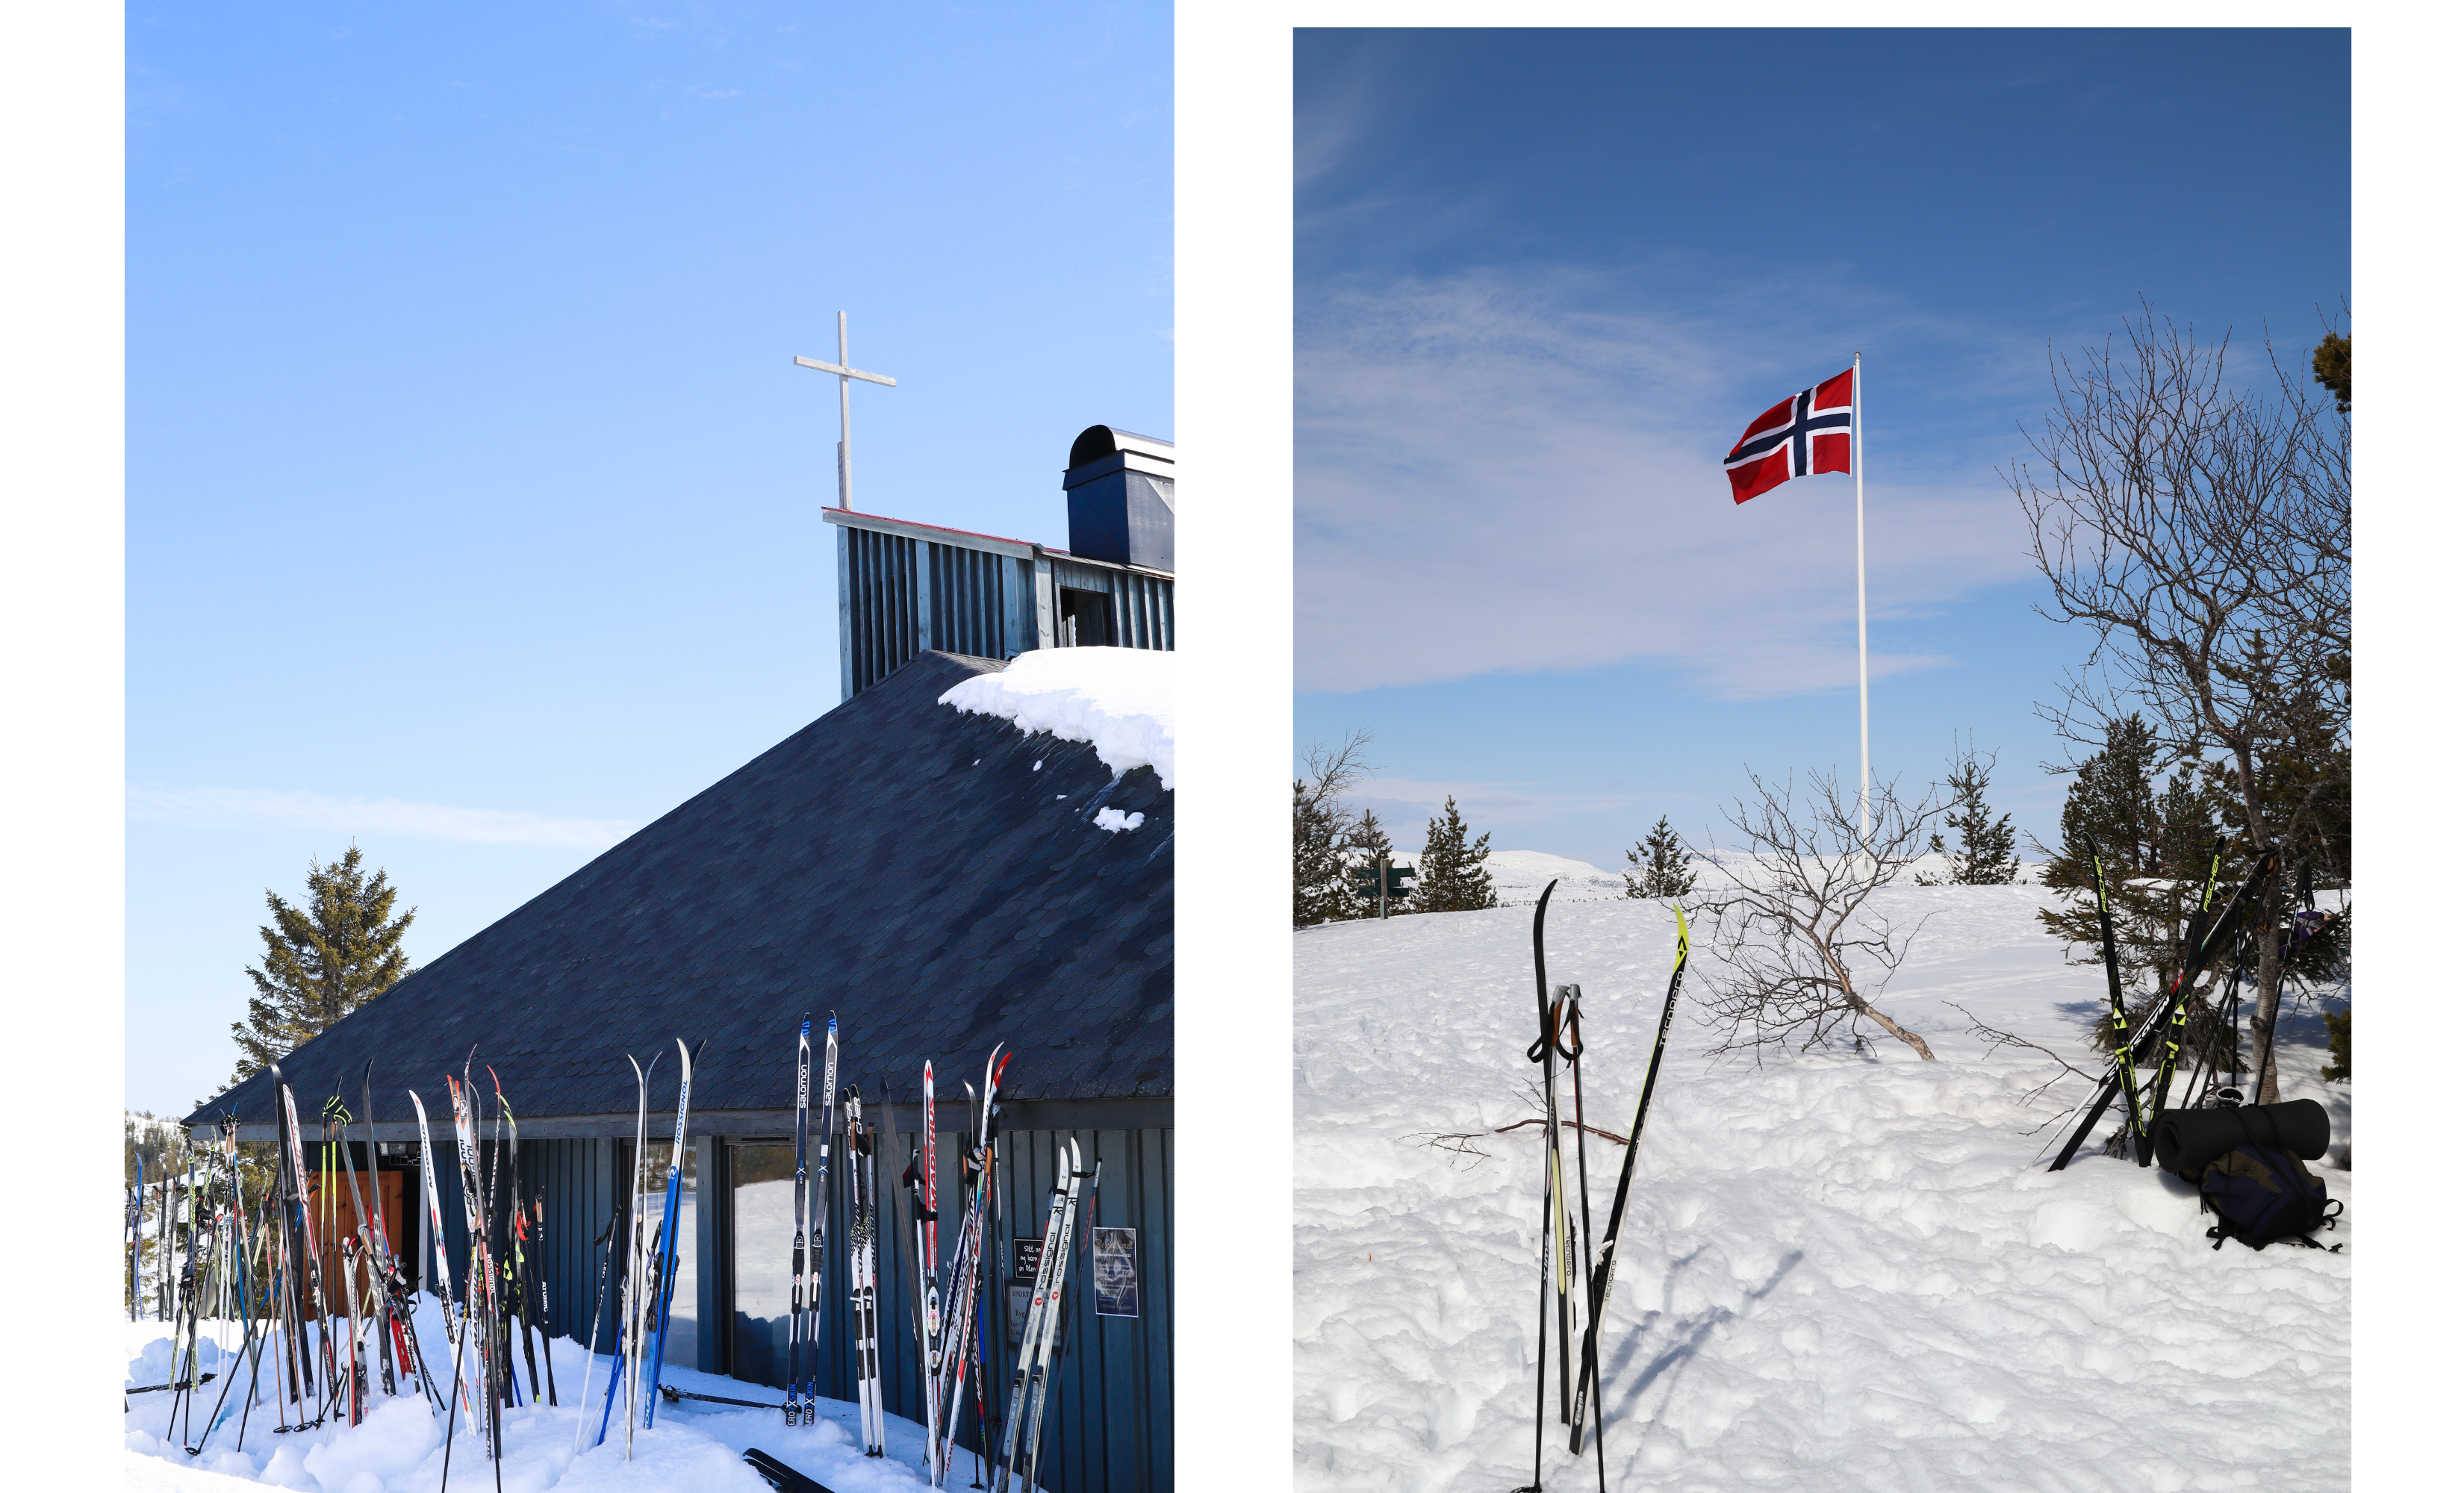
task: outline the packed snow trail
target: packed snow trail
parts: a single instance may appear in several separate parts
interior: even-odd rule
[[[888,1493],[925,1487],[923,1426],[891,1416],[886,1457],[867,1460],[855,1431],[856,1405],[821,1398],[815,1425],[785,1428],[779,1409],[741,1409],[694,1401],[660,1405],[654,1427],[635,1430],[633,1459],[624,1460],[621,1421],[610,1426],[606,1444],[573,1452],[576,1404],[506,1409],[503,1486],[507,1493],[769,1493],[769,1485],[739,1460],[744,1449],[758,1446],[839,1493]],[[436,1493],[443,1462],[443,1422],[419,1396],[370,1394],[370,1414],[358,1428],[329,1423],[307,1432],[273,1435],[272,1363],[260,1370],[268,1396],[251,1415],[244,1448],[233,1449],[240,1399],[249,1385],[246,1355],[234,1354],[238,1381],[227,1405],[229,1416],[201,1457],[187,1458],[177,1439],[162,1439],[168,1394],[131,1394],[125,1421],[123,1481],[130,1490],[198,1493],[268,1485],[325,1493]],[[170,1324],[121,1319],[130,1357],[128,1385],[162,1384],[171,1360]],[[497,1482],[480,1438],[458,1416],[451,1488],[494,1493]],[[662,1381],[680,1390],[757,1400],[781,1393],[668,1365]],[[422,1294],[416,1326],[429,1364],[439,1364],[434,1344],[450,1343],[433,1297]],[[550,1341],[559,1385],[580,1384],[586,1351],[568,1337]],[[201,1354],[216,1375],[196,1410],[192,1441],[231,1367],[209,1343]],[[959,1453],[953,1476],[972,1471],[972,1454]],[[601,1354],[593,1377],[604,1386],[611,1362]],[[588,1413],[596,1423],[599,1394],[594,1392]]]
[[[1815,1054],[1713,1067],[1696,999],[1722,972],[1699,925],[1686,992],[1657,1094],[1601,1351],[1609,1486],[1664,1489],[2338,1489],[2349,1486],[2351,1222],[2321,1238],[2345,1251],[2211,1249],[2189,1184],[2088,1153],[2058,1175],[2037,1159],[2053,1129],[2024,1134],[2089,1087],[2075,1078],[2031,1108],[2021,1101],[2052,1069],[2039,1053],[1985,1047],[1951,1003],[2093,1067],[2079,1036],[2105,1001],[2101,970],[2070,965],[2035,919],[2038,888],[1902,888],[1881,898],[1894,921],[1935,914],[1878,1004],[1925,1037],[1939,1058],[1928,1064],[1887,1036],[1869,1053]],[[1300,1488],[1505,1491],[1530,1481],[1540,1176],[1538,1128],[1486,1133],[1529,1116],[1530,909],[1522,908],[1334,925],[1295,933],[1295,1460]],[[1584,988],[1586,1122],[1620,1134],[1629,1123],[1675,947],[1666,907],[1627,900],[1551,908],[1550,978]],[[2348,1198],[2349,1087],[2317,1080],[2325,1050],[2317,1014],[2288,1004],[2279,1048],[2285,1098],[2321,1098],[2336,1124],[2329,1160],[2312,1164],[2336,1197]],[[1550,1488],[1593,1487],[1595,1468],[1569,1456],[1551,1397],[1542,1469]],[[1479,1131],[1488,1161],[1448,1156],[1420,1136]],[[1615,1175],[1618,1147],[1590,1137],[1595,1176]]]

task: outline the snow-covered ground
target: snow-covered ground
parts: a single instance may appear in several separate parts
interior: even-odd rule
[[[750,1410],[691,1401],[658,1406],[654,1427],[634,1430],[631,1460],[626,1460],[621,1404],[603,1445],[573,1452],[586,1350],[567,1338],[550,1345],[561,1405],[506,1411],[502,1487],[510,1493],[556,1489],[674,1493],[700,1490],[767,1493],[768,1484],[739,1460],[745,1448],[759,1447],[840,1493],[883,1493],[924,1486],[924,1428],[895,1416],[888,1418],[887,1457],[863,1457],[854,1404],[821,1400],[814,1425],[786,1430],[776,1410]],[[218,1374],[195,1404],[186,1438],[197,1444],[228,1374],[235,1384],[202,1456],[187,1456],[177,1430],[165,1439],[169,1394],[128,1395],[123,1464],[128,1488],[201,1493],[250,1483],[334,1493],[436,1493],[444,1469],[444,1420],[418,1398],[375,1396],[375,1408],[362,1425],[275,1434],[273,1364],[260,1365],[265,1400],[250,1411],[243,1443],[238,1421],[249,1376],[245,1355],[223,1362],[209,1345],[206,1369]],[[122,1321],[130,1358],[128,1386],[166,1383],[172,1354],[167,1323]],[[456,1417],[450,1487],[494,1492],[497,1478],[467,1420]],[[754,1400],[775,1397],[777,1392],[670,1365],[660,1377],[677,1389]],[[423,1296],[417,1336],[431,1367],[449,1376],[451,1348],[432,1298]],[[585,1414],[595,1434],[610,1365],[603,1354],[593,1369]],[[972,1453],[954,1462],[954,1486],[974,1473]]]
[[[1501,907],[1532,906],[1548,883],[1557,882],[1551,905],[1625,898],[1625,874],[1634,868],[1628,866],[1609,870],[1576,859],[1530,850],[1491,850],[1484,864]],[[1947,879],[1949,858],[1939,853],[1915,857],[1901,876],[1912,885],[1919,874]],[[1719,867],[1706,858],[1690,863],[1700,891],[1725,886]],[[2018,882],[2032,885],[2041,876],[2041,865],[2021,864]],[[1392,857],[1394,864],[1418,867],[1421,852],[1397,850]],[[1735,852],[1723,852],[1719,859],[1743,868],[1751,866],[1751,858]]]
[[[1118,775],[1139,766],[1154,767],[1165,791],[1175,782],[1175,653],[1154,649],[1091,647],[1030,650],[1012,661],[1003,670],[965,679],[943,693],[938,701],[965,712],[987,714],[1013,721],[1023,733],[1048,732],[1061,740],[1092,741],[1099,757]]]
[[[1816,1053],[1753,1065],[1713,1065],[1690,998],[1670,1033],[1605,1333],[1603,1403],[1609,1485],[1682,1489],[2329,1489],[2349,1486],[2353,1221],[2323,1237],[2345,1250],[2210,1248],[2193,1189],[2174,1177],[2088,1153],[2058,1175],[2038,1160],[2056,1128],[2031,1132],[2086,1087],[2070,1080],[2033,1108],[2022,1097],[2053,1070],[2038,1053],[1987,1049],[1952,1003],[2084,1063],[2080,1023],[2104,999],[2101,970],[2071,965],[2032,915],[2048,895],[2035,887],[1904,887],[1881,894],[1894,922],[1934,914],[1879,1005],[1929,1042],[1932,1063],[1886,1037],[1869,1053]],[[1485,1133],[1529,1115],[1535,1016],[1529,907],[1305,928],[1295,941],[1295,1459],[1299,1487],[1504,1490],[1531,1481],[1540,1128]],[[1667,907],[1621,898],[1551,904],[1549,977],[1584,987],[1586,1121],[1622,1135],[1628,1128],[1675,947]],[[2280,1055],[2286,1096],[2321,1098],[2335,1122],[2331,1162],[2313,1163],[2336,1197],[2348,1199],[2349,1086],[2318,1080],[2326,1050],[2318,1007],[2288,1007]],[[1541,1473],[1548,1486],[1592,1486],[1596,1473],[1566,1452],[1552,1391]],[[1588,1142],[1595,1228],[1604,1223],[1622,1150]],[[1446,1154],[1419,1136],[1481,1131],[1487,1161]],[[1714,973],[1698,928],[1689,993]]]

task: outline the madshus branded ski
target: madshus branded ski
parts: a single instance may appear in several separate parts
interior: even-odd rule
[[[1683,908],[1674,904],[1678,935],[1675,961],[1602,1241],[1595,1258],[1592,1292],[1573,1408],[1571,1451],[1579,1456],[1585,1437],[1584,1418],[1587,1398],[1591,1398],[1601,1480],[1605,1483],[1604,1438],[1598,1424],[1601,1413],[1595,1396],[1599,1369],[1599,1327],[1611,1299],[1619,1258],[1617,1250],[1628,1211],[1631,1188],[1644,1135],[1645,1124],[1687,963],[1690,942]]]
[[[2121,1043],[2114,1064],[2080,1121],[2048,1170],[2064,1170],[2127,1082],[2135,1064],[2147,1062],[2167,1036],[2178,1050],[2179,1034],[2173,1031],[2177,1014],[2207,965],[2231,944],[2280,866],[2280,848],[2271,844],[2260,852],[2255,868],[2223,909],[2208,921],[2162,1001],[2130,1043]],[[2144,1142],[2138,1158],[2144,1167],[2152,1159],[2152,1145]],[[2157,1117],[2151,1112],[2145,1118],[2150,1131]],[[2169,1084],[2169,1062],[2161,1082]]]

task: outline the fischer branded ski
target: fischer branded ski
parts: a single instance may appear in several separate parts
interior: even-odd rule
[[[2171,1002],[2172,1013],[2148,1110],[2149,1131],[2164,1109],[2178,1062],[2181,1044],[2187,1030],[2189,1007],[2187,999]],[[2227,840],[2220,834],[2215,844],[2191,942],[2199,945],[2209,920]],[[2141,1134],[2137,1153],[2138,1164],[2144,1168],[2151,1164],[2153,1156],[2153,1133]]]
[[[2095,880],[2101,939],[2107,976],[2113,1049],[2127,1108],[2127,1133],[2134,1145],[2143,1152],[2148,1147],[2148,1125],[2142,1109],[2138,1083],[2130,1053],[2130,1037],[2105,871],[2100,855],[2092,842],[2088,845]]]
[[[879,1326],[876,1254],[878,1194],[874,1131],[864,1121],[860,1090],[850,1084],[844,1096],[849,1154],[850,1220],[848,1249],[852,1314],[856,1344],[858,1397],[865,1456],[883,1457],[886,1433],[880,1371]]]
[[[2166,1029],[2205,966],[2228,946],[2267,883],[2276,874],[2281,854],[2277,846],[2272,845],[2261,850],[2254,870],[2224,908],[2208,924],[2200,939],[2167,991],[2165,1000],[2142,1028],[2128,1049],[2130,1056],[2142,1062],[2150,1055],[2158,1035]],[[2118,1093],[2123,1082],[2119,1060],[2049,1170],[2064,1170]]]
[[[792,1213],[793,1225],[790,1265],[790,1304],[784,1410],[785,1424],[794,1425],[800,1420],[800,1390],[804,1381],[802,1373],[804,1346],[806,1255],[810,1215],[808,1203],[808,1145],[810,1080],[810,1024],[808,1017],[802,1021],[797,1043]]]
[[[1586,1400],[1597,1392],[1600,1325],[1613,1295],[1620,1241],[1649,1109],[1688,959],[1690,941],[1683,908],[1673,903],[1678,933],[1675,961],[1606,1226],[1592,1270],[1592,1289],[1573,1412],[1572,1451],[1578,1456],[1583,1447]],[[1604,1432],[1600,1427],[1601,1409],[1597,1399],[1592,1401],[1593,1428],[1600,1443],[1596,1448],[1604,1482]]]
[[[812,1320],[806,1336],[810,1349],[802,1393],[802,1420],[806,1425],[814,1424],[823,1356],[820,1343],[824,1321],[822,1306],[822,1266],[828,1235],[828,1190],[838,1053],[837,1022],[833,1012],[825,1027],[825,1070],[822,1087],[822,1127],[819,1141],[819,1164],[810,1197],[810,1243],[807,1252],[803,1297]],[[788,1397],[792,1405],[798,1396],[791,1377]]]

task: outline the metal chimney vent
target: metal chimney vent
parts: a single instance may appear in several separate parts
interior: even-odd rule
[[[1072,442],[1063,486],[1067,494],[1070,551],[1073,555],[1166,572],[1174,571],[1174,443],[1099,425],[1088,428]]]

